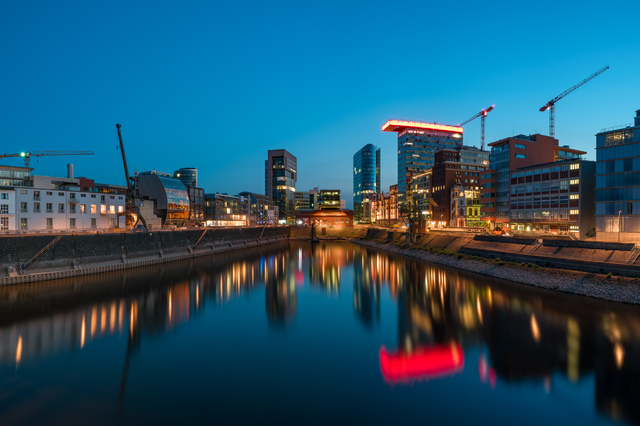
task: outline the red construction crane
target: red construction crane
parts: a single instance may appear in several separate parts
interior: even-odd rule
[[[494,109],[495,105],[493,105],[485,109],[484,109],[469,119],[458,125],[461,126],[460,127],[481,116],[481,149],[484,150],[485,142],[485,120],[489,112]]]
[[[94,155],[93,151],[31,151],[29,152],[22,152],[14,154],[0,154],[0,158],[11,157],[24,157],[25,163],[25,167],[29,167],[31,157],[48,156],[78,155]]]
[[[608,69],[609,69],[609,66],[605,66],[572,87],[566,90],[545,104],[540,110],[542,112],[549,110],[549,134],[551,137],[555,137],[555,103],[575,90],[588,82]]]

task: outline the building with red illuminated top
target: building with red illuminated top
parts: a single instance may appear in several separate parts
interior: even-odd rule
[[[389,120],[382,127],[382,131],[398,133],[398,202],[400,206],[412,198],[411,180],[413,176],[424,172],[434,165],[434,153],[443,149],[451,149],[461,146],[463,141],[463,131],[462,127],[430,123],[396,120]]]

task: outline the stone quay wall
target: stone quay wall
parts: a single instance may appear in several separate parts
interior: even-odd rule
[[[250,228],[236,228],[184,230],[92,234],[32,235],[0,237],[0,285],[7,285],[78,276],[156,264],[248,248],[288,240],[290,233],[290,227],[254,227]],[[34,259],[36,255],[50,243],[54,243],[48,249]]]

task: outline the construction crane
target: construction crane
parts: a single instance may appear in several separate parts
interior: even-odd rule
[[[481,111],[459,125],[461,127],[466,124],[479,117],[481,117],[481,149],[484,150],[485,144],[485,120],[489,112],[494,109],[495,105],[491,105],[491,106]]]
[[[90,151],[26,151],[22,152],[13,154],[0,154],[0,158],[11,157],[23,157],[25,162],[25,168],[30,166],[30,157],[49,156],[53,156],[76,155],[94,155],[94,153]]]
[[[555,103],[591,80],[604,72],[609,69],[609,66],[605,66],[589,76],[577,84],[570,88],[566,90],[545,104],[539,111],[543,112],[549,109],[549,134],[551,137],[555,137]]]

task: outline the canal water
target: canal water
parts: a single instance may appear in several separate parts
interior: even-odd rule
[[[105,275],[0,288],[0,424],[292,424],[640,424],[640,310],[635,307],[543,291],[390,255],[344,242],[314,244],[291,242],[240,252]]]

